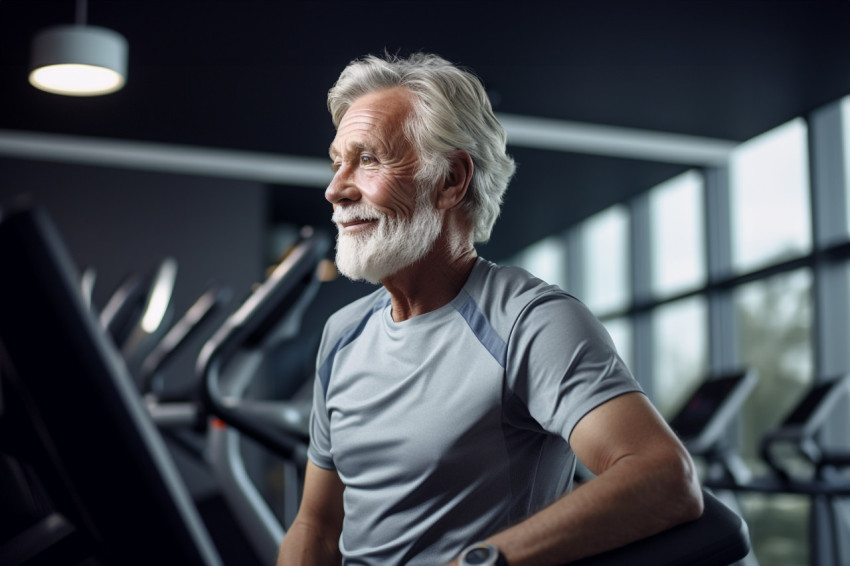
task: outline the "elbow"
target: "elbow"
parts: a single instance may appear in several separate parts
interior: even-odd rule
[[[689,454],[683,447],[657,452],[647,468],[652,487],[649,506],[653,509],[652,515],[657,519],[656,526],[662,530],[699,519],[702,515],[704,507],[702,488],[696,468]]]
[[[701,489],[696,489],[683,496],[682,500],[679,523],[684,523],[694,521],[698,519],[702,516],[704,509],[704,503]]]
[[[693,521],[701,517],[704,507],[701,484],[693,461],[687,451],[677,455],[675,459],[675,465],[671,466],[671,470],[674,470],[669,484],[670,488],[671,503],[670,507],[673,511],[672,521],[677,524]]]

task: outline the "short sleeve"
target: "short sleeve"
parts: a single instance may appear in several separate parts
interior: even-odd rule
[[[525,404],[530,415],[548,432],[559,435],[568,441],[572,431],[579,420],[594,408],[619,395],[642,390],[618,354],[612,340],[602,325],[583,303],[563,292],[544,294],[531,301],[523,310],[512,329],[508,345],[507,370],[508,388]]]
[[[329,469],[335,468],[331,452],[329,418],[325,402],[324,388],[318,375],[314,382],[313,402],[310,420],[310,441],[308,449],[308,457],[313,463],[322,468]]]

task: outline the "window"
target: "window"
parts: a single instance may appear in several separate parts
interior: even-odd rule
[[[759,382],[742,413],[742,455],[757,474],[765,472],[758,456],[758,442],[765,432],[775,427],[812,383],[812,326],[811,273],[804,269],[743,285],[735,291],[735,304],[741,361],[759,372]],[[777,494],[764,495],[742,494],[741,499],[745,517],[752,527],[752,544],[761,564],[808,564],[807,521],[810,505],[806,497]]]
[[[698,287],[705,283],[706,274],[704,224],[703,177],[695,171],[690,171],[654,188],[649,194],[652,268],[652,290],[658,296],[667,296]]]
[[[628,244],[629,228],[629,219],[627,207],[620,205],[616,205],[586,220],[581,229],[582,300],[598,316],[624,309],[628,305],[630,298],[629,258]]]
[[[809,194],[807,127],[803,119],[797,119],[743,144],[734,152],[730,161],[730,187],[733,267],[739,273],[762,267],[767,263],[787,259],[808,252],[811,248],[811,210]]]
[[[850,302],[850,143],[850,96],[811,115],[811,122],[798,118],[740,145],[732,154],[728,166],[728,188],[723,178],[726,168],[687,172],[658,185],[634,202],[618,203],[569,230],[570,278],[580,297],[603,322],[624,361],[640,375],[660,412],[669,419],[678,411],[688,394],[713,372],[738,366],[756,369],[760,378],[728,439],[756,477],[767,472],[758,452],[762,436],[777,426],[815,380],[816,359],[821,372],[845,373],[850,362],[845,350]],[[740,492],[738,501],[749,525],[754,552],[760,563],[784,566],[809,563],[809,498],[805,496]],[[846,448],[846,429],[850,418],[850,403],[831,421],[825,439]],[[553,268],[565,274],[543,242],[525,258],[542,274]],[[811,150],[819,209],[819,223],[814,226],[809,171]],[[648,258],[647,271],[631,270],[633,258]],[[706,195],[711,209],[711,226],[706,225]],[[705,179],[718,179],[716,186],[708,186]],[[799,265],[786,262],[801,257]],[[821,336],[815,349],[814,335]]]
[[[759,383],[751,396],[745,412],[743,453],[755,462],[758,455],[758,442],[766,431],[776,426],[784,415],[798,399],[813,380],[811,275],[807,268],[742,285],[736,290],[734,298],[738,333],[738,346],[742,363],[757,370],[759,374]]]
[[[670,419],[685,401],[686,397],[707,377],[708,332],[707,315],[707,305],[704,296],[695,296],[660,306],[654,309],[652,317],[653,349],[653,401],[664,416]]]
[[[567,290],[567,248],[562,236],[551,236],[527,247],[514,256],[509,263],[525,269],[535,276],[551,284],[557,285],[563,289]]]

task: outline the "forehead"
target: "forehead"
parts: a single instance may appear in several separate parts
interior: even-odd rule
[[[330,149],[331,154],[343,152],[352,147],[360,147],[366,144],[371,145],[384,143],[389,144],[403,136],[403,125],[413,108],[410,93],[400,87],[369,93],[356,99],[342,117],[334,140]]]

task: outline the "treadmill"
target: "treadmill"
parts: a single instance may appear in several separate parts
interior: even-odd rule
[[[742,482],[749,480],[749,471],[737,455],[730,445],[728,433],[738,415],[758,382],[758,373],[752,369],[739,369],[712,377],[700,384],[669,422],[670,426],[677,434],[692,456],[704,461],[708,468],[706,474],[708,478],[730,475],[737,481]]]

